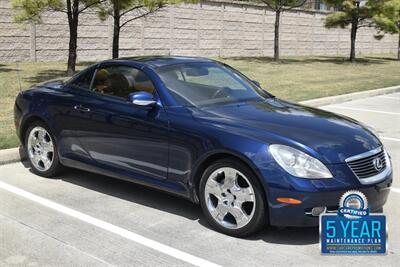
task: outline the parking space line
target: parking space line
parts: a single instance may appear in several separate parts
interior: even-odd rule
[[[400,97],[396,97],[386,96],[379,96],[379,98],[389,99],[393,99],[398,100],[400,101]]]
[[[400,193],[400,189],[396,188],[393,188],[392,186],[391,191],[398,193]]]
[[[193,265],[198,266],[212,266],[214,267],[221,266],[216,264],[171,247],[145,237],[120,227],[114,225],[93,217],[67,207],[42,197],[36,195],[16,187],[0,181],[0,188],[32,201],[59,212],[77,219],[115,234],[162,253]]]
[[[333,105],[331,106],[326,106],[329,108],[333,108],[344,109],[358,111],[371,112],[384,114],[395,115],[400,115],[400,113],[394,112],[381,111],[377,110],[373,110],[358,108],[346,107]]]
[[[388,137],[381,137],[383,136],[379,137],[379,138],[384,140],[395,141],[400,142],[400,139],[396,138]]]

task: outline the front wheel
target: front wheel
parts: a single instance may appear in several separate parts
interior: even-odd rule
[[[48,177],[52,177],[56,175],[62,168],[61,164],[60,164],[57,152],[57,148],[55,140],[51,134],[49,128],[43,123],[39,121],[34,122],[29,126],[25,136],[25,146],[26,154],[30,163],[31,168],[32,172],[41,176]]]
[[[266,220],[265,201],[261,186],[257,179],[247,166],[236,160],[232,159],[225,159],[216,162],[206,169],[200,181],[200,203],[203,211],[209,223],[217,230],[223,233],[233,236],[241,237],[249,235],[255,232],[265,225]]]

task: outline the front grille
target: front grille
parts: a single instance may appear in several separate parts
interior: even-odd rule
[[[367,156],[359,159],[348,161],[347,162],[348,165],[354,173],[359,179],[363,179],[371,177],[376,175],[384,171],[385,170],[387,165],[385,153],[383,149],[381,151],[372,155]],[[376,160],[380,160],[381,165],[381,169],[376,167],[380,164],[374,164],[374,161],[378,161]]]

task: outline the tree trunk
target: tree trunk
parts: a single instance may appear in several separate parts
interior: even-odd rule
[[[398,46],[398,50],[397,59],[400,60],[400,31],[399,31]]]
[[[275,13],[275,21],[274,38],[274,61],[279,61],[280,57],[279,52],[279,37],[280,21],[280,17],[281,11],[279,10],[278,9]]]
[[[119,44],[120,26],[120,12],[119,8],[115,2],[114,4],[114,16],[113,14],[114,21],[113,34],[112,53],[112,58],[118,58],[119,56]]]
[[[77,56],[77,46],[78,30],[79,0],[72,0],[73,2],[71,6],[71,0],[67,0],[67,9],[69,28],[69,50],[67,68],[67,76],[71,76],[75,73]]]
[[[349,57],[350,62],[355,62],[356,58],[355,50],[356,38],[358,26],[358,16],[355,16],[353,15],[351,27],[351,42],[350,59]]]
[[[68,59],[67,70],[67,74],[68,76],[72,76],[75,72],[76,68],[77,52],[77,23],[73,23],[72,27],[70,27],[70,31],[69,50]]]

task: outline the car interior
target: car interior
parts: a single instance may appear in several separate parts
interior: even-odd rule
[[[163,71],[161,76],[166,85],[167,85],[170,92],[179,102],[185,105],[207,104],[223,101],[247,91],[240,84],[228,79],[215,80],[210,78],[217,76],[213,68],[185,68],[179,69],[175,68]]]
[[[92,86],[93,90],[104,94],[127,98],[130,93],[135,92],[144,91],[153,94],[155,91],[154,85],[148,77],[143,71],[134,68],[123,66],[111,66],[111,67],[99,69],[96,72]]]

